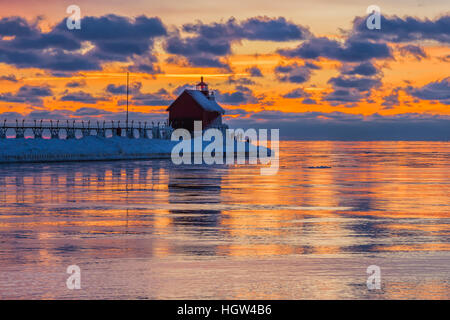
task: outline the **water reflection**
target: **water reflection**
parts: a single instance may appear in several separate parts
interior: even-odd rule
[[[221,201],[221,186],[223,170],[219,168],[209,167],[199,169],[196,167],[187,166],[183,167],[178,167],[173,169],[168,172],[168,203],[175,205],[169,206],[181,209],[172,209],[168,211],[173,215],[173,226],[183,226],[198,227],[202,231],[202,227],[218,227],[220,220],[221,210],[205,209],[205,204],[210,206],[219,208]],[[190,208],[183,209],[176,204],[191,204]],[[200,207],[196,207],[195,204],[200,204]]]
[[[0,165],[0,297],[90,298],[94,297],[131,298],[397,298],[406,297],[427,298],[448,297],[450,265],[450,179],[448,175],[450,143],[400,142],[283,142],[281,146],[280,171],[276,176],[260,176],[257,166],[174,166],[167,160],[4,165]],[[77,296],[64,290],[65,268],[74,262],[87,272],[86,289]],[[365,268],[371,264],[381,265],[385,275],[383,291],[376,294],[367,292]],[[116,273],[113,281],[106,276],[111,272]],[[121,294],[110,288],[121,288]]]

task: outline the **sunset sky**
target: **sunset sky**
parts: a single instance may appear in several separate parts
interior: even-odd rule
[[[124,118],[126,71],[130,72],[130,102],[131,120],[159,121],[166,118],[166,108],[186,86],[194,85],[202,74],[227,112],[224,120],[232,126],[278,128],[282,137],[290,139],[370,138],[429,139],[450,139],[450,4],[449,0],[408,0],[367,2],[355,0],[278,1],[256,0],[200,1],[88,0],[68,1],[0,1],[0,119],[120,119]],[[382,18],[380,31],[366,28],[367,8],[370,4],[381,7]],[[66,25],[67,7],[74,4],[81,8],[81,30],[69,30]]]

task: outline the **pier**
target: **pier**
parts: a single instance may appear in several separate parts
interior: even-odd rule
[[[130,139],[162,139],[169,140],[173,130],[166,122],[150,122],[152,123],[130,121],[128,126],[121,125],[120,121],[99,121],[93,122],[89,121],[63,120],[35,120],[28,122],[16,120],[12,123],[5,119],[0,122],[0,139],[14,138],[17,139],[31,138],[38,139],[77,139],[89,136],[96,136],[106,138],[119,136],[126,137]]]

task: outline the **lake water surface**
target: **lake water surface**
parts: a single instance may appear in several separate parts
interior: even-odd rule
[[[175,166],[168,160],[22,164],[0,166],[0,298],[39,299],[367,299],[450,299],[450,142],[338,142],[320,141],[315,142],[282,142],[280,146],[280,168],[277,175],[261,176],[257,165]],[[66,286],[68,265],[78,265],[81,270],[81,290],[69,290]],[[366,268],[371,265],[379,266],[381,271],[381,290],[368,290]]]

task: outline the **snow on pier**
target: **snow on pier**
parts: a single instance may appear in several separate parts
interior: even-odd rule
[[[135,125],[131,121],[131,126],[122,128],[120,122],[107,124],[97,122],[97,125],[91,126],[90,122],[65,122],[64,126],[57,122],[35,122],[31,125],[27,125],[23,122],[16,121],[15,125],[8,125],[5,120],[0,127],[0,163],[32,162],[71,161],[113,160],[149,159],[162,158],[171,158],[172,150],[180,141],[171,141],[172,128],[166,124],[153,124],[147,127],[147,123]],[[200,137],[191,140],[192,154],[204,151],[209,142],[205,141]],[[234,139],[229,146],[224,140],[224,154],[229,150],[237,150],[238,141]],[[249,155],[250,145],[249,141],[242,141],[245,155]],[[263,147],[254,146],[255,150],[267,153]],[[200,139],[200,143],[194,143],[195,139]],[[201,145],[198,151],[194,145]]]
[[[164,124],[153,124],[148,127],[146,122],[135,125],[132,121],[130,126],[122,128],[120,122],[107,124],[98,122],[92,126],[90,122],[83,122],[67,121],[61,126],[58,120],[45,123],[41,121],[26,125],[24,121],[20,122],[16,120],[15,125],[7,124],[5,120],[0,127],[0,162],[66,161],[97,160],[139,159],[168,158],[176,141],[170,141],[171,128]]]
[[[169,158],[173,147],[178,142],[169,140],[157,139],[131,139],[124,137],[116,137],[106,138],[95,136],[90,136],[77,139],[0,139],[0,162],[24,162],[47,161],[63,161],[104,160],[140,159],[163,158]]]

